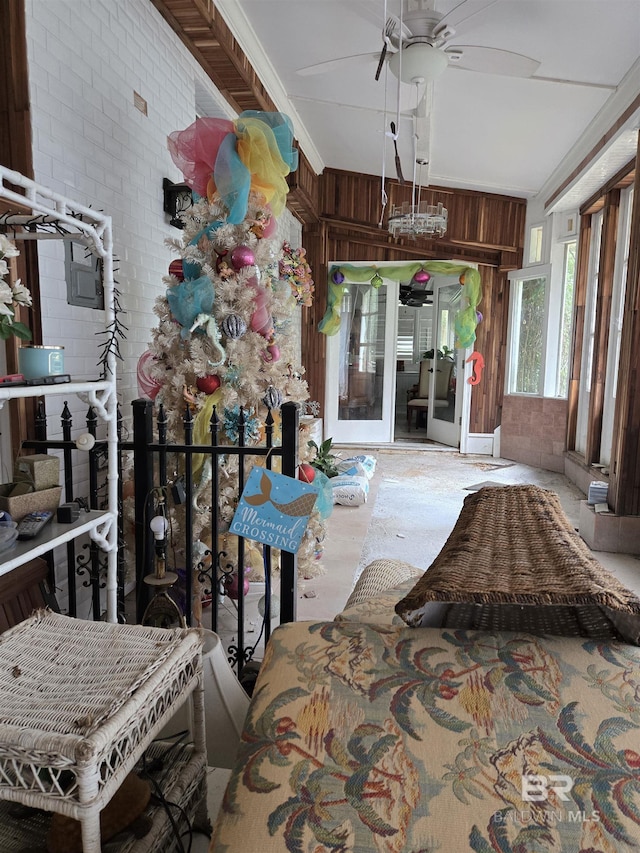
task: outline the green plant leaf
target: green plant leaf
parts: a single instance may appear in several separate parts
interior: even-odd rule
[[[32,336],[31,332],[27,326],[20,322],[14,322],[12,326],[11,325],[11,330],[15,336],[22,340],[31,340]]]

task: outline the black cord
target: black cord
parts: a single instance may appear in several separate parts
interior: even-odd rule
[[[169,820],[178,845],[179,853],[190,853],[193,840],[193,828],[185,809],[177,803],[167,800],[160,783],[164,782],[171,768],[173,760],[166,760],[179,749],[182,753],[190,743],[186,739],[191,733],[187,730],[183,730],[171,736],[173,740],[160,755],[148,760],[147,755],[143,753],[141,775],[149,781],[153,787],[156,800],[164,808]],[[170,808],[178,809],[187,827],[182,834]],[[182,841],[182,837],[189,834],[189,842],[186,852]],[[166,768],[165,773],[161,776],[159,781],[150,774],[159,773]],[[155,740],[153,744],[167,743],[167,739]]]

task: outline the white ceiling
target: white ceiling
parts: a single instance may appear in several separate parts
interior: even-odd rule
[[[462,0],[436,0],[434,8],[454,21],[456,33],[450,44],[487,46],[512,51],[541,62],[532,79],[508,77],[447,67],[433,85],[429,140],[429,182],[434,185],[459,187],[526,197],[534,196],[575,144],[640,57],[640,0]],[[279,108],[291,116],[301,147],[317,172],[325,166],[377,175],[382,174],[383,150],[386,176],[395,176],[392,141],[383,133],[396,116],[396,79],[390,72],[375,82],[376,59],[360,60],[321,74],[302,76],[296,70],[321,62],[355,54],[374,54],[381,49],[386,0],[217,0],[217,5]],[[398,143],[405,179],[412,180],[414,155],[414,122],[409,108],[400,118]],[[387,0],[387,14],[400,15],[400,0]],[[406,83],[407,103],[413,108],[416,88]]]

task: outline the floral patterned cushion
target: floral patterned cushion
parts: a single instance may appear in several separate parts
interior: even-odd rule
[[[447,853],[523,853],[597,851],[601,853],[631,853],[640,838],[640,650],[637,646],[564,637],[541,637],[528,634],[399,627],[339,621],[327,623],[289,623],[273,630],[248,712],[237,759],[214,830],[210,853],[309,851],[353,853],[412,853],[429,850]]]

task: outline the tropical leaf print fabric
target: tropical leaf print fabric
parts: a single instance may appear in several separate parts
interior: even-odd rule
[[[294,623],[277,627],[271,638],[248,713],[237,762],[228,786],[212,839],[211,853],[330,853],[422,853],[435,850],[445,853],[521,853],[597,851],[615,853],[639,850],[640,826],[640,648],[623,644],[604,644],[577,638],[403,627],[340,621],[329,623]]]

